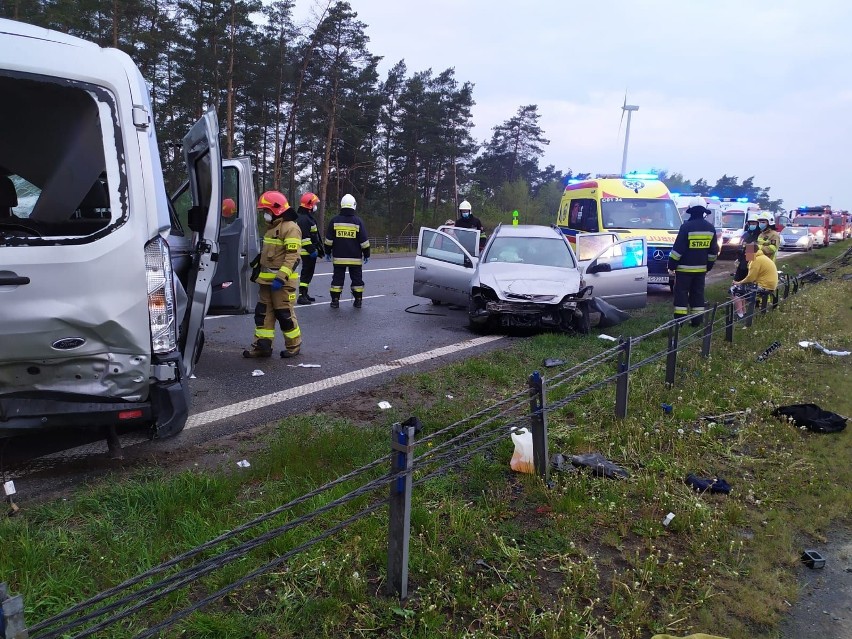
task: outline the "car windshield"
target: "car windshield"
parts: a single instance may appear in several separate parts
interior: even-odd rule
[[[793,222],[793,226],[806,227],[824,227],[824,220],[821,218],[801,218],[796,218]]]
[[[0,245],[79,243],[91,241],[108,234],[125,219],[126,205],[112,207],[111,202],[122,201],[118,191],[120,167],[116,161],[107,162],[107,157],[116,157],[113,123],[116,117],[114,99],[103,88],[79,84],[72,86],[45,77],[19,75],[0,75],[0,118]],[[112,146],[112,150],[105,154],[105,144]]]
[[[520,237],[497,237],[492,242],[484,258],[485,263],[494,263],[498,262],[535,265],[564,268],[571,268],[576,266],[567,243],[563,239],[555,238]]]
[[[677,209],[672,200],[605,197],[601,197],[601,209],[604,228],[656,229],[667,230],[678,230],[682,222]]]
[[[832,218],[831,223],[834,225],[839,225],[844,224],[844,219],[841,217],[837,216]]]
[[[722,227],[728,229],[741,229],[744,227],[745,217],[745,213],[741,211],[729,211],[722,214],[721,223]]]

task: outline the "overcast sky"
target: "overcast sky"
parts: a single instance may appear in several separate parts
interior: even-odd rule
[[[513,116],[520,105],[538,104],[544,136],[551,141],[543,161],[565,171],[614,172],[620,170],[625,127],[618,128],[626,89],[628,102],[641,108],[633,115],[628,155],[628,171],[661,168],[712,181],[726,173],[743,179],[753,175],[758,186],[770,186],[772,198],[783,198],[785,207],[825,203],[852,210],[852,125],[852,2],[845,0],[611,0],[605,3],[539,0],[349,0],[368,31],[371,53],[382,56],[381,75],[402,58],[410,73],[431,68],[436,73],[453,66],[458,80],[474,83],[474,134],[480,142],[491,137],[491,128]],[[306,15],[310,2],[297,0],[297,14]]]

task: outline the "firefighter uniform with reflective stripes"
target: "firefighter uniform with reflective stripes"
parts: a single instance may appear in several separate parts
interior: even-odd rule
[[[314,275],[317,259],[324,257],[324,251],[322,238],[318,230],[316,219],[312,216],[312,210],[299,206],[297,223],[301,232],[301,246],[300,253],[302,264],[299,288],[299,299],[304,301],[300,303],[314,301],[308,295],[309,285]],[[311,253],[315,254],[311,258]]]
[[[708,210],[702,206],[692,206],[687,211],[691,218],[682,224],[669,257],[668,268],[676,273],[674,289],[674,318],[683,317],[691,312],[696,313],[704,311],[704,293],[706,273],[712,269],[718,254],[718,248],[715,229],[711,223],[703,218]],[[693,325],[700,323],[700,318],[694,318]]]
[[[333,274],[330,290],[333,308],[338,307],[344,284],[346,270],[348,267],[351,280],[351,290],[357,307],[361,307],[364,288],[363,273],[363,262],[370,257],[370,246],[364,222],[355,213],[354,208],[341,208],[341,213],[330,220],[325,239],[326,253],[331,255],[333,264]]]
[[[761,231],[757,238],[757,245],[759,249],[767,248],[769,252],[765,252],[772,260],[774,263],[776,260],[777,252],[780,246],[780,234],[776,231],[770,228],[766,228]]]
[[[260,287],[258,303],[255,310],[255,349],[260,350],[271,349],[276,321],[278,322],[285,339],[285,349],[281,357],[293,356],[299,352],[301,343],[301,333],[295,313],[296,292],[299,276],[296,270],[299,263],[302,238],[299,228],[295,221],[296,215],[289,208],[284,214],[274,219],[264,237],[260,260],[261,270],[258,280]],[[275,279],[283,282],[283,287],[273,290],[272,284]]]

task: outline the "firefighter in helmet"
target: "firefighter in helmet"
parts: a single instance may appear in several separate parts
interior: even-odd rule
[[[351,290],[353,295],[355,308],[361,308],[364,288],[363,273],[363,265],[368,262],[370,255],[370,244],[364,223],[355,213],[357,200],[351,195],[346,193],[341,200],[339,214],[331,219],[328,225],[325,241],[326,259],[333,262],[333,274],[330,291],[331,299],[331,308],[339,308],[339,302],[343,289],[346,271],[348,267],[351,280]]]
[[[276,320],[284,335],[285,349],[280,352],[282,359],[299,355],[301,343],[301,333],[295,313],[296,292],[299,277],[296,269],[299,263],[302,236],[296,221],[297,217],[283,194],[277,191],[266,191],[260,197],[257,205],[269,227],[263,237],[260,258],[261,271],[257,280],[260,288],[258,301],[255,311],[255,339],[251,349],[242,352],[245,358],[267,358],[271,356]]]
[[[765,211],[758,212],[758,226],[759,234],[757,238],[757,244],[759,249],[768,248],[768,251],[764,251],[775,263],[780,244],[780,234],[772,228],[776,222],[773,214]]]
[[[472,215],[471,210],[471,205],[466,199],[459,204],[459,216],[455,223],[455,227],[475,229],[482,231],[483,228],[480,219]]]
[[[695,197],[690,200],[686,213],[690,216],[681,226],[669,256],[668,267],[669,271],[674,271],[676,276],[673,294],[674,314],[675,319],[682,318],[691,313],[704,312],[704,299],[705,277],[714,265],[718,254],[718,247],[715,228],[705,217],[709,212],[701,198]],[[700,325],[701,317],[696,315],[690,323],[694,326]]]
[[[310,296],[308,290],[314,274],[317,260],[324,256],[323,242],[317,226],[317,222],[313,215],[320,201],[319,197],[310,191],[301,196],[297,221],[302,236],[300,253],[302,264],[297,304],[307,305],[316,300]]]

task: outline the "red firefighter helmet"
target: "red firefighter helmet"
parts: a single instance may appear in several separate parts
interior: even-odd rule
[[[237,206],[235,201],[231,198],[225,198],[222,202],[222,216],[228,218],[233,217],[237,210]]]
[[[262,194],[258,201],[257,209],[264,209],[269,211],[272,215],[277,217],[281,215],[290,208],[287,198],[280,192],[275,191],[267,191]]]
[[[300,206],[307,209],[313,209],[320,201],[319,197],[315,194],[311,192],[307,192],[301,196],[300,202]]]

